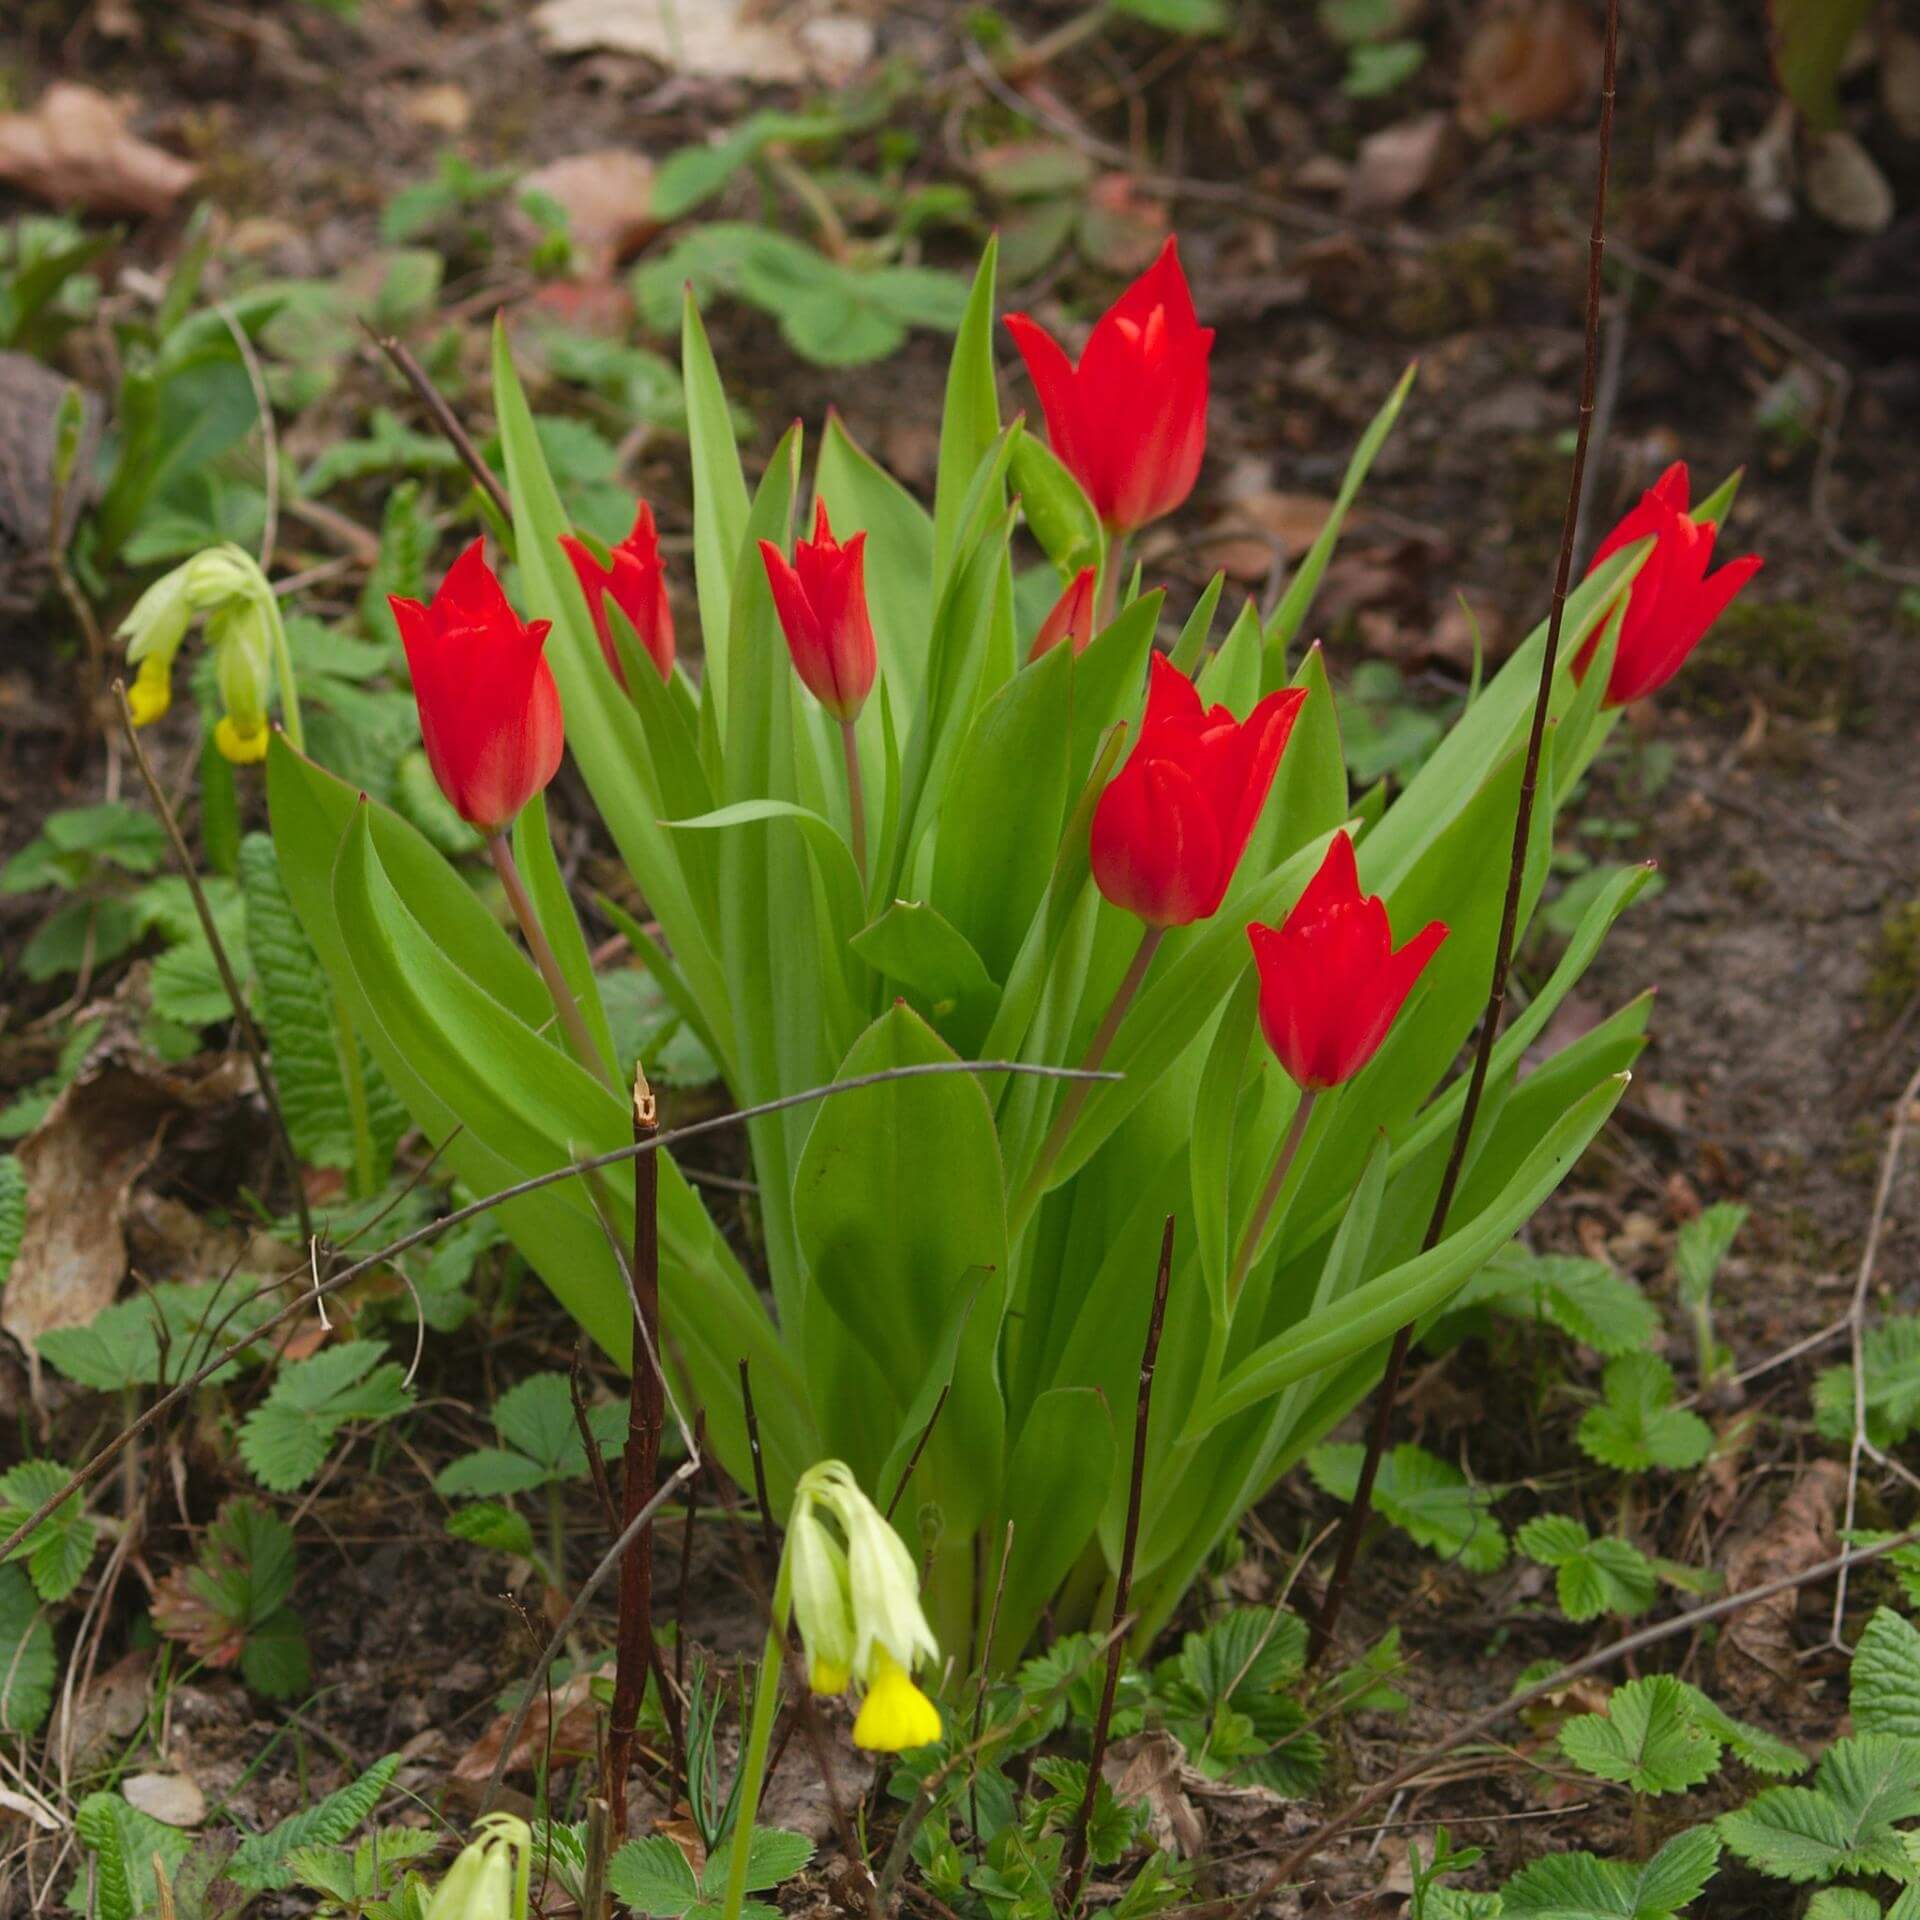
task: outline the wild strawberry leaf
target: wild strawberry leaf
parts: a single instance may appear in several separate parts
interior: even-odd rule
[[[1634,1353],[1611,1360],[1603,1377],[1604,1403],[1586,1413],[1576,1435],[1582,1450],[1599,1463],[1627,1472],[1692,1468],[1705,1459],[1713,1444],[1712,1430],[1696,1415],[1673,1405],[1676,1390],[1671,1368],[1654,1354]]]
[[[1410,1442],[1394,1449],[1382,1459],[1372,1502],[1379,1513],[1423,1546],[1477,1574],[1496,1571],[1508,1558],[1508,1540],[1492,1511],[1498,1490],[1468,1481],[1464,1472]],[[1336,1499],[1352,1500],[1364,1450],[1359,1444],[1329,1444],[1315,1449],[1308,1457],[1309,1470],[1319,1485]]]
[[[266,1400],[249,1415],[240,1432],[240,1453],[250,1471],[269,1490],[287,1493],[307,1483],[321,1469],[338,1429],[352,1421],[388,1419],[410,1408],[414,1397],[397,1362],[384,1361],[385,1347],[378,1341],[351,1341],[327,1348],[282,1370]]]
[[[1635,1792],[1657,1795],[1683,1791],[1710,1778],[1720,1764],[1722,1743],[1692,1715],[1678,1680],[1657,1674],[1615,1689],[1605,1714],[1586,1714],[1570,1720],[1560,1729],[1559,1744],[1566,1757],[1585,1772],[1630,1786]]]

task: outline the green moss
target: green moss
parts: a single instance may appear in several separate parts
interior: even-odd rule
[[[1512,245],[1504,235],[1487,228],[1476,228],[1426,249],[1413,266],[1409,277],[1388,302],[1388,320],[1395,330],[1407,338],[1424,339],[1487,323],[1498,310],[1512,263]]]
[[[1727,610],[1699,648],[1680,684],[1685,699],[1699,712],[1730,717],[1745,714],[1756,697],[1773,715],[1849,730],[1865,717],[1857,664],[1843,624],[1816,606],[1743,597]]]
[[[1876,1023],[1884,1026],[1897,1019],[1920,990],[1920,900],[1913,900],[1891,910],[1884,919],[1870,954],[1870,969],[1864,992]]]

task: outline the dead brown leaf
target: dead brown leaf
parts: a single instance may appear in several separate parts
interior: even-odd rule
[[[699,78],[746,80],[765,84],[790,83],[807,78],[808,61],[794,32],[781,21],[764,18],[750,0],[704,0],[691,8],[681,0],[547,0],[534,11],[533,22],[548,50],[562,55],[604,50],[643,57],[668,70]]]
[[[1277,556],[1291,563],[1307,553],[1325,526],[1334,506],[1331,500],[1318,495],[1261,490],[1235,499],[1210,533],[1195,545],[1208,574],[1219,568],[1238,581],[1264,580]]]
[[[1585,10],[1574,0],[1504,0],[1479,23],[1468,43],[1461,61],[1459,113],[1463,125],[1483,139],[1508,126],[1546,122],[1591,101],[1598,81],[1601,47]]]
[[[554,1758],[589,1755],[595,1748],[597,1715],[592,1696],[592,1674],[582,1673],[535,1697],[505,1770],[507,1774],[531,1770],[549,1749],[549,1728],[552,1732],[551,1751]],[[491,1775],[512,1721],[510,1711],[497,1716],[454,1765],[452,1777],[461,1783],[485,1782]]]
[[[1347,213],[1358,216],[1376,216],[1392,213],[1441,184],[1458,164],[1460,142],[1455,122],[1449,114],[1437,110],[1377,131],[1361,141],[1357,160],[1344,186],[1343,203]]]
[[[661,223],[653,214],[654,165],[642,155],[629,149],[611,148],[590,151],[555,160],[522,178],[517,195],[542,194],[566,214],[568,235],[579,267],[588,280],[604,281],[659,230]],[[531,228],[526,215],[516,212],[516,224]]]
[[[1836,1460],[1818,1460],[1807,1469],[1768,1521],[1732,1549],[1725,1566],[1726,1589],[1733,1593],[1818,1564],[1833,1554],[1836,1512],[1846,1493],[1847,1468]],[[1727,1620],[1715,1652],[1716,1673],[1738,1708],[1798,1709],[1806,1703],[1806,1687],[1796,1659],[1798,1644],[1795,1628],[1802,1593],[1794,1588],[1741,1609]]]
[[[0,115],[0,179],[55,205],[104,214],[165,214],[198,179],[198,167],[134,135],[127,129],[132,107],[77,83],[54,82],[30,111]]]
[[[1102,1771],[1121,1803],[1145,1802],[1148,1810],[1148,1826],[1156,1845],[1190,1859],[1198,1857],[1205,1838],[1205,1823],[1181,1783],[1188,1766],[1180,1740],[1165,1731],[1154,1731],[1114,1742],[1104,1757]]]
[[[403,96],[400,111],[406,121],[444,133],[457,134],[466,131],[473,117],[473,103],[466,89],[453,82],[436,82],[412,88]]]
[[[241,1056],[230,1056],[198,1076],[154,1069],[131,1054],[111,1050],[90,1062],[56,1100],[42,1124],[16,1149],[27,1183],[26,1224],[0,1308],[0,1325],[31,1351],[39,1335],[53,1328],[85,1324],[113,1300],[129,1268],[124,1226],[133,1185],[157,1153],[168,1126],[183,1115],[229,1105],[251,1086],[251,1069]]]
[[[129,1738],[145,1721],[148,1704],[148,1684],[155,1653],[150,1647],[137,1647],[94,1677],[74,1702],[70,1723],[63,1709],[57,1710],[49,1736],[49,1748],[80,1772],[88,1771],[88,1764],[114,1743]]]
[[[1079,247],[1090,261],[1117,275],[1134,275],[1149,265],[1164,243],[1169,217],[1164,203],[1139,194],[1134,177],[1121,171],[1101,175],[1089,185],[1078,228]]]
[[[1895,129],[1905,140],[1920,141],[1920,34],[1889,27],[1882,43],[1879,72],[1882,104]]]
[[[1805,158],[1803,178],[1808,205],[1828,223],[1852,233],[1879,233],[1890,225],[1896,208],[1892,185],[1863,145],[1849,131],[1837,130],[1811,134]]]
[[[206,1816],[205,1796],[197,1782],[185,1773],[142,1772],[125,1779],[120,1789],[126,1800],[140,1811],[167,1826],[188,1829],[199,1826]]]

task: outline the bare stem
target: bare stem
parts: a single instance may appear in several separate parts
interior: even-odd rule
[[[623,1467],[624,1526],[652,1500],[657,1480],[659,1447],[664,1421],[664,1385],[655,1357],[661,1351],[657,1201],[658,1155],[647,1152],[634,1161],[635,1207],[632,1270],[637,1305],[632,1338],[629,1420]],[[648,1674],[659,1665],[652,1624],[653,1529],[649,1524],[635,1535],[621,1565],[615,1686],[608,1749],[608,1790],[614,1848],[624,1843],[627,1830],[626,1783]],[[645,1077],[636,1070],[633,1104],[635,1144],[653,1137],[658,1131],[658,1105]],[[684,1778],[685,1760],[677,1705],[660,1675],[660,1703],[668,1729],[675,1778]],[[672,1783],[666,1798],[672,1811]]]
[[[135,727],[122,680],[115,679],[112,689],[119,711],[124,739],[168,838],[231,1005],[243,1043],[251,1059],[291,1186],[303,1244],[308,1250],[314,1246],[314,1230],[298,1156],[287,1127],[264,1043],[251,1017],[186,842]]]
[[[457,453],[504,520],[511,526],[514,517],[511,499],[496,473],[488,466],[450,406],[412,352],[396,338],[380,334],[368,325],[366,331],[414,392],[440,432]]]
[[[1481,1023],[1468,1089],[1424,1241],[1430,1250],[1443,1236],[1479,1109],[1502,1016],[1514,944],[1541,757],[1564,618],[1595,406],[1605,217],[1614,116],[1618,34],[1618,0],[1608,0],[1598,139],[1597,170],[1586,295],[1584,354],[1579,416],[1549,620],[1521,782],[1508,877],[1488,999]],[[1378,1395],[1367,1450],[1344,1523],[1336,1563],[1311,1635],[1309,1664],[1317,1663],[1330,1643],[1342,1609],[1391,1423],[1391,1415],[1414,1329],[1406,1325],[1395,1337]]]
[[[1093,1734],[1086,1788],[1068,1844],[1064,1868],[1062,1908],[1070,1916],[1075,1907],[1086,1870],[1088,1840],[1126,1647],[1126,1634],[1121,1630],[1127,1614],[1140,1525],[1152,1391],[1171,1275],[1175,1220],[1170,1213],[1164,1224],[1154,1291],[1140,1368],[1128,1503],[1120,1562],[1117,1570],[1105,1680]]]
[[[1091,1091],[1093,1081],[1078,1078],[1069,1085],[1032,1166],[1009,1208],[1009,1238],[1017,1241],[1044,1190],[1047,1175],[1058,1158]],[[1083,1059],[1081,1073],[1096,1074],[1145,978],[1167,929],[1148,925],[1144,930],[1133,958]]]
[[[618,1093],[612,1071],[589,1032],[577,1002],[566,981],[516,865],[506,833],[489,836],[487,847],[531,956],[547,988],[567,1037],[581,1064]]]
[[[1247,1276],[1307,1130],[1318,1096],[1316,1089],[1302,1089],[1292,1120],[1279,1148],[1267,1182],[1234,1256],[1228,1287],[1229,1311],[1236,1307]]]
[[[868,878],[864,789],[854,722],[844,718],[840,723],[840,730],[847,782],[852,848],[863,888]]]

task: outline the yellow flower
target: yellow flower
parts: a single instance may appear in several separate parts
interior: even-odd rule
[[[128,691],[128,704],[135,727],[144,727],[162,718],[171,706],[170,656],[155,652],[140,660],[134,683]]]
[[[903,1667],[882,1646],[875,1649],[871,1681],[853,1730],[855,1745],[873,1751],[898,1752],[930,1744],[941,1737],[942,1725],[937,1707],[914,1683]]]
[[[845,1691],[851,1683],[852,1677],[850,1668],[833,1664],[823,1658],[814,1658],[809,1669],[809,1685],[812,1692],[821,1695],[836,1695]]]
[[[256,723],[251,729],[243,729],[232,716],[223,716],[217,723],[214,736],[216,748],[229,762],[239,765],[258,763],[266,758],[269,741],[269,730],[263,722]]]

